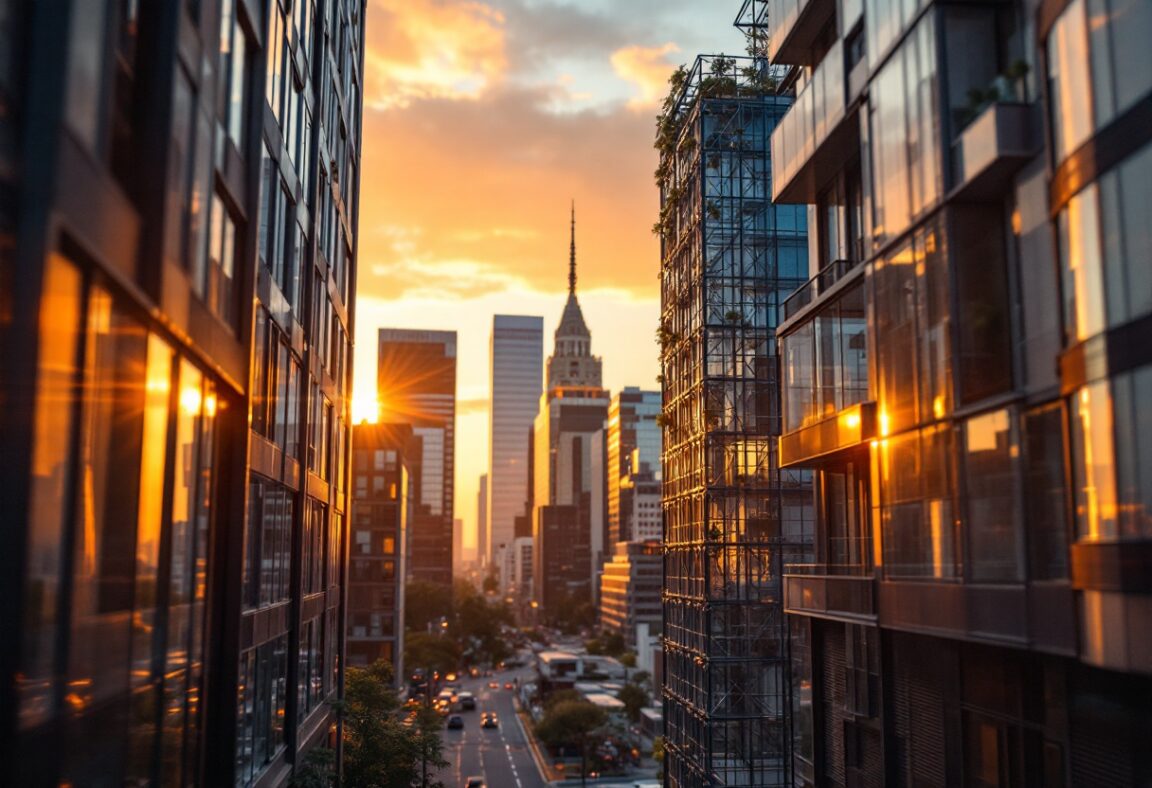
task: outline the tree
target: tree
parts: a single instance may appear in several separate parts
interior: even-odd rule
[[[344,772],[343,787],[348,788],[411,788],[418,785],[432,788],[441,784],[428,782],[427,774],[448,764],[443,758],[440,734],[441,720],[430,708],[421,708],[410,726],[404,725],[399,716],[401,705],[397,692],[392,686],[392,672],[389,664],[382,660],[367,668],[347,668],[345,700],[335,705],[344,722]]]
[[[627,683],[620,691],[617,697],[624,705],[627,716],[634,723],[639,722],[641,709],[649,705],[650,699],[648,693],[641,687],[636,684]]]
[[[663,783],[664,770],[663,769],[665,754],[664,737],[658,735],[653,741],[652,759],[659,764],[659,770],[656,778]]]
[[[453,594],[451,589],[443,585],[415,580],[408,583],[405,588],[405,629],[410,632],[428,632],[428,625],[444,617],[450,617],[452,613]]]
[[[332,788],[336,778],[335,751],[326,747],[315,747],[307,753],[301,764],[296,770],[289,784],[291,788]]]
[[[442,673],[455,672],[459,665],[461,655],[459,645],[453,638],[421,632],[411,632],[406,637],[404,649],[405,665],[412,669],[423,668]]]
[[[505,626],[511,626],[514,620],[511,610],[502,601],[490,602],[478,593],[469,583],[457,584],[454,605],[455,615],[449,628],[449,633],[460,645],[461,651],[471,656],[473,661],[495,664],[510,656],[512,652],[504,632]]]
[[[619,656],[619,660],[624,667],[629,668],[635,668],[637,663],[636,660],[636,654],[631,651],[627,651]]]
[[[540,740],[551,747],[579,747],[581,759],[581,785],[585,784],[588,751],[594,732],[607,722],[607,714],[601,709],[585,700],[564,700],[554,704],[545,714],[536,726],[536,733]]]

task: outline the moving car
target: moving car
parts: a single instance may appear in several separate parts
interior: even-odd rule
[[[514,686],[512,682],[505,682],[503,686],[505,690],[513,690]]]
[[[475,696],[470,691],[463,691],[459,693],[458,699],[462,710],[476,710],[476,703]]]
[[[481,719],[481,728],[498,728],[499,724],[496,714],[493,712],[483,712]]]
[[[447,729],[463,729],[464,725],[463,717],[457,714],[453,714],[448,717],[447,722]]]
[[[490,681],[487,686],[491,689],[498,689],[500,686],[499,682],[495,681]]]
[[[463,784],[463,788],[487,788],[487,784],[482,776],[471,776],[467,778]]]

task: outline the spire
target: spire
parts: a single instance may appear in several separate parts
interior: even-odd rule
[[[574,201],[573,199],[571,211],[571,231],[570,254],[569,279],[569,293],[574,295],[576,287],[576,255],[575,232],[575,222]]]

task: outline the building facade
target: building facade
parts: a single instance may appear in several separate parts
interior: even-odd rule
[[[488,553],[487,546],[488,530],[487,526],[488,520],[488,474],[481,474],[479,482],[477,496],[477,531],[476,564],[479,569],[486,561]]]
[[[0,784],[127,784],[284,785],[309,748],[340,741],[332,710],[342,684],[350,361],[356,253],[364,3],[203,0],[196,3],[8,2],[0,13],[0,301],[2,476],[0,692]]]
[[[364,423],[353,426],[352,494],[346,644],[347,661],[350,666],[365,667],[383,659],[392,664],[398,681],[403,679],[405,565],[411,513],[412,478],[405,464],[405,455],[420,447],[408,425],[379,425]]]
[[[664,604],[664,710],[667,784],[671,786],[786,785],[789,779],[790,747],[788,638],[781,595],[783,563],[807,555],[811,533],[811,492],[808,473],[779,469],[776,446],[780,422],[775,332],[780,294],[793,291],[808,273],[805,209],[771,204],[769,136],[793,103],[762,59],[703,56],[676,74],[658,127],[662,301],[659,335],[663,376]]]
[[[540,398],[539,411],[532,427],[533,488],[531,492],[532,518],[534,599],[552,616],[562,605],[590,603],[593,596],[593,542],[600,542],[599,534],[593,535],[593,445],[595,436],[602,431],[607,417],[608,393],[601,388],[601,359],[591,355],[591,338],[576,296],[576,266],[575,223],[573,213],[569,268],[569,292],[561,320],[555,334],[555,350],[547,361],[548,387]]]
[[[661,479],[661,428],[657,421],[661,411],[661,391],[643,391],[636,387],[627,387],[612,398],[609,408],[607,432],[607,549],[610,553],[617,542],[661,538],[661,533],[654,537],[635,534],[633,518],[637,507],[633,499],[638,485],[650,491]],[[650,511],[651,500],[647,500],[640,510],[646,513]],[[645,522],[644,527],[650,531],[651,523]]]
[[[515,519],[524,512],[528,480],[528,436],[538,409],[543,383],[543,318],[530,316],[494,315],[490,342],[490,424],[489,491],[481,560],[490,563],[499,545],[511,545],[515,537]]]
[[[456,369],[457,338],[455,332],[380,328],[377,376],[381,424],[409,424],[420,441],[422,449],[419,458],[411,458],[412,466],[419,466],[414,497],[408,573],[410,579],[451,586],[453,573]]]
[[[636,651],[638,640],[638,625],[645,625],[644,633],[659,634],[662,624],[663,550],[659,540],[644,542],[619,542],[615,544],[612,559],[604,564],[600,579],[599,618],[601,627],[618,633],[623,636],[629,648]]]
[[[785,301],[780,336],[785,391],[781,465],[813,470],[816,490],[815,564],[789,568],[784,589],[793,640],[796,785],[1138,785],[1152,780],[1147,707],[1152,699],[1152,614],[1149,450],[1152,379],[1152,348],[1152,240],[1147,223],[1152,167],[1152,3],[1014,1],[991,5],[840,3],[809,0],[765,19],[764,38],[773,62],[789,64],[798,99],[772,136],[772,190],[776,204],[807,203],[812,219],[811,280]]]

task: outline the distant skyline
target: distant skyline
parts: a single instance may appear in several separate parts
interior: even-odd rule
[[[652,174],[658,164],[652,144],[655,119],[670,71],[702,52],[743,53],[743,38],[731,25],[740,3],[700,3],[696,0],[582,0],[579,4],[539,0],[371,0],[367,13],[363,165],[355,366],[355,419],[370,417],[374,408],[376,329],[383,326],[455,330],[459,336],[457,408],[456,516],[465,520],[466,546],[475,545],[477,480],[488,467],[488,338],[493,314],[543,315],[546,354],[564,306],[567,284],[569,206],[576,199],[581,303],[596,353],[604,358],[604,385],[615,393],[628,384],[654,389],[658,366],[654,336],[658,317],[658,244],[650,231],[659,209]]]

